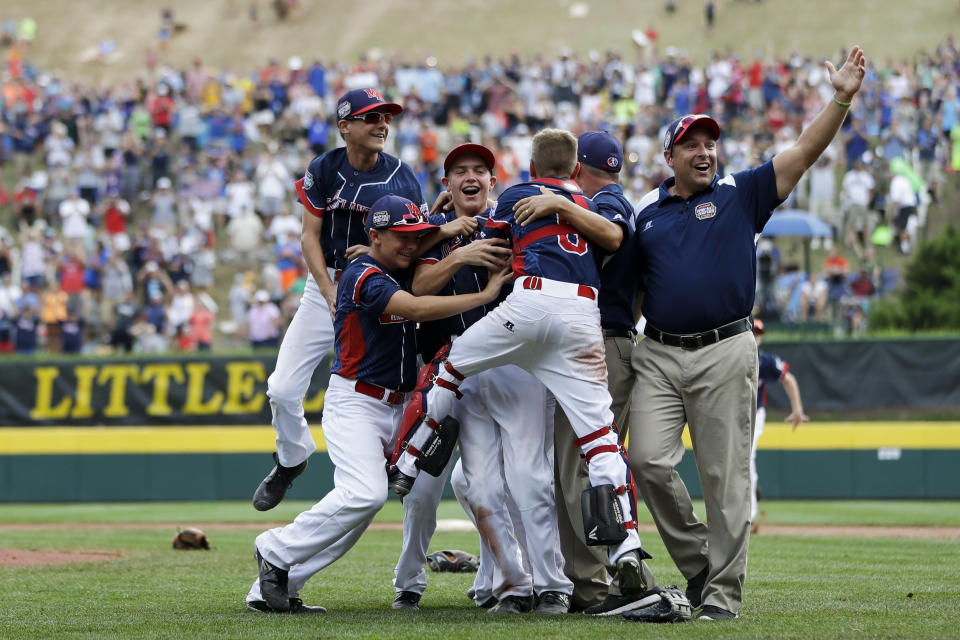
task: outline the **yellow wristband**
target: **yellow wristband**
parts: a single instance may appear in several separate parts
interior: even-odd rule
[[[838,105],[845,108],[852,106],[850,102],[845,102],[847,103],[841,102],[835,95],[832,100]]]

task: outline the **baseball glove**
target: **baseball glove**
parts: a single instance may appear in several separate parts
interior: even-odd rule
[[[196,528],[188,527],[183,529],[179,529],[173,538],[171,546],[175,549],[199,549],[210,550],[209,542],[203,531]]]
[[[439,572],[473,572],[477,571],[479,565],[479,561],[477,557],[469,553],[458,550],[443,550],[427,554],[427,564],[432,571]]]
[[[662,623],[691,621],[692,617],[692,607],[684,592],[674,585],[669,587],[655,587],[648,593],[657,593],[661,596],[659,601],[644,608],[631,611],[622,614],[623,618],[630,621],[637,622]]]

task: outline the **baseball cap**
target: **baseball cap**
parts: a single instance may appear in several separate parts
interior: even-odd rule
[[[255,292],[254,299],[257,302],[268,302],[270,299],[269,293],[265,290],[261,289]]]
[[[382,230],[387,229],[404,232],[430,231],[438,227],[429,223],[427,218],[416,204],[405,198],[394,195],[386,195],[374,202],[370,209],[365,222],[365,227],[368,233],[372,229]]]
[[[675,144],[680,141],[687,132],[693,128],[701,126],[706,127],[716,140],[721,136],[721,130],[717,122],[709,116],[704,114],[689,114],[675,120],[668,126],[663,142],[663,152],[671,151]]]
[[[484,162],[489,170],[493,169],[495,165],[495,158],[493,152],[485,146],[472,143],[466,143],[458,145],[448,152],[443,165],[444,171],[448,172],[451,166],[457,158],[467,154],[473,154],[479,156]]]
[[[764,334],[764,325],[763,321],[758,318],[754,318],[753,323],[753,331],[755,334],[762,335]]]
[[[605,131],[590,131],[581,135],[578,139],[578,146],[577,157],[580,162],[589,166],[609,172],[616,173],[620,171],[623,163],[623,151],[622,144],[612,135]]]
[[[383,107],[390,113],[395,115],[400,113],[404,110],[399,104],[386,102],[381,93],[373,88],[363,88],[349,91],[339,98],[337,108],[337,121],[343,120],[349,116],[362,114],[377,108]]]

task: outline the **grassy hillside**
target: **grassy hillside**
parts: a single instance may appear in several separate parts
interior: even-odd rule
[[[156,49],[161,9],[167,5],[184,29],[173,37],[163,58],[180,67],[197,55],[219,68],[246,69],[272,56],[283,59],[293,55],[352,61],[368,51],[398,52],[407,59],[420,61],[433,54],[441,65],[462,62],[468,57],[512,52],[554,54],[565,45],[579,51],[615,49],[628,52],[637,50],[630,38],[633,29],[657,28],[660,48],[674,44],[701,62],[712,51],[730,50],[750,58],[757,50],[785,54],[794,50],[821,58],[842,46],[859,43],[878,62],[902,58],[943,41],[960,22],[960,4],[944,0],[916,0],[906,3],[883,0],[812,0],[718,1],[716,27],[707,33],[702,0],[680,0],[675,14],[666,13],[663,0],[594,0],[582,3],[563,0],[457,0],[408,0],[402,3],[383,0],[357,0],[348,4],[326,0],[303,0],[286,21],[277,20],[270,0],[106,0],[4,0],[0,20],[30,16],[38,21],[38,38],[29,56],[41,65],[98,78],[128,77],[142,69],[146,48]],[[84,62],[85,55],[104,38],[112,39],[118,47],[111,63]],[[256,6],[259,19],[256,27],[247,14],[251,4]],[[586,7],[587,16],[575,19],[572,14]]]

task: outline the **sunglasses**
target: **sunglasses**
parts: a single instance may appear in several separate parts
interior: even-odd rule
[[[361,121],[373,125],[378,124],[382,121],[389,125],[392,122],[393,114],[386,112],[371,111],[363,114],[345,117],[344,120]]]

